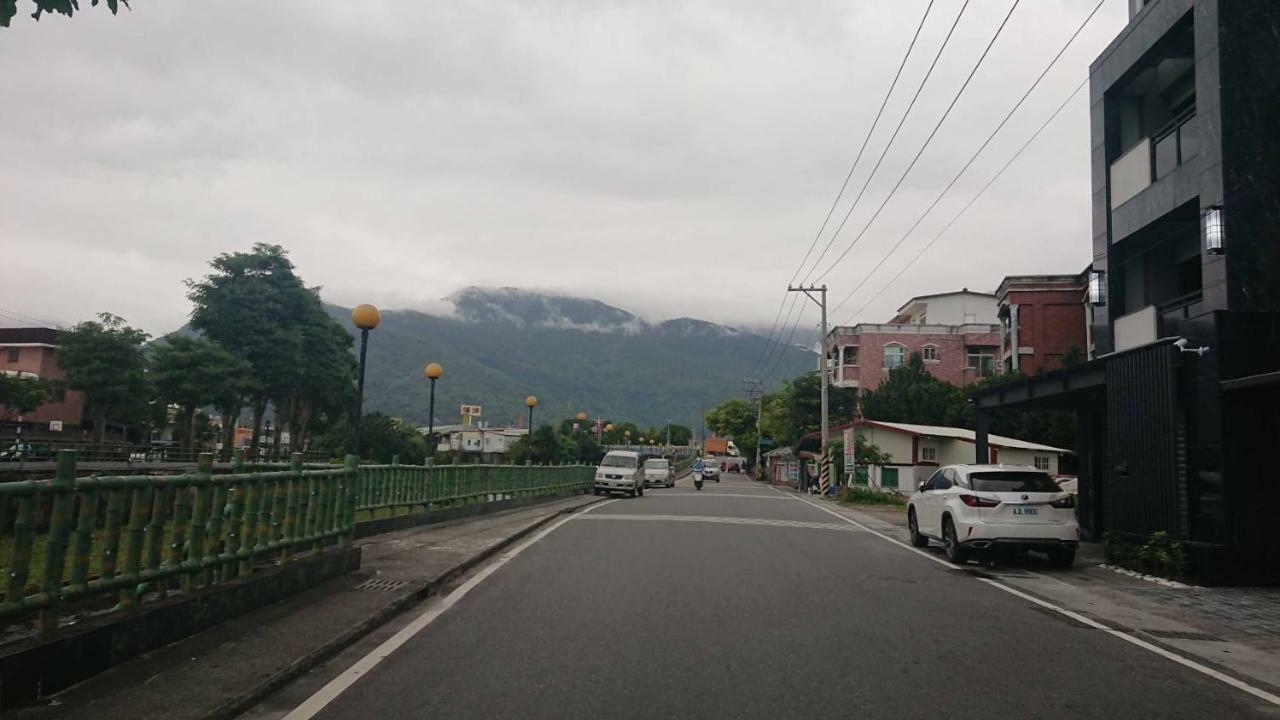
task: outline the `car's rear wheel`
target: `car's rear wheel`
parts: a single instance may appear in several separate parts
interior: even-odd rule
[[[943,524],[943,536],[946,556],[948,560],[956,564],[963,564],[967,562],[969,553],[959,543],[955,528],[952,521],[949,517],[944,519]]]
[[[1048,556],[1051,563],[1055,568],[1068,569],[1072,568],[1074,564],[1076,551],[1072,548],[1058,548],[1047,551]]]
[[[923,548],[928,546],[928,538],[920,533],[918,527],[918,522],[914,508],[910,509],[908,513],[908,527],[911,545],[918,548]]]

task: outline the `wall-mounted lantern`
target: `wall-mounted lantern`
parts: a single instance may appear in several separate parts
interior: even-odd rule
[[[1224,246],[1225,234],[1223,220],[1223,210],[1221,206],[1211,206],[1202,213],[1203,234],[1206,253],[1212,255],[1220,255],[1224,253]]]
[[[1089,303],[1095,306],[1105,306],[1107,301],[1105,271],[1097,270],[1090,271],[1088,286],[1088,295]]]

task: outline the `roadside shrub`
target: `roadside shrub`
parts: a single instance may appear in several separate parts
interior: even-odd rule
[[[1178,580],[1185,579],[1187,575],[1187,560],[1185,544],[1179,540],[1169,537],[1167,532],[1160,531],[1151,534],[1143,543],[1142,539],[1111,532],[1106,533],[1104,537],[1105,556],[1109,564],[1150,575]]]
[[[906,498],[895,492],[887,492],[872,488],[854,485],[842,488],[838,500],[843,503],[854,504],[902,506],[906,504]]]

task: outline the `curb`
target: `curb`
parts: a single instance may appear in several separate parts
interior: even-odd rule
[[[595,499],[576,507],[559,510],[524,527],[473,557],[466,560],[437,577],[420,585],[409,593],[389,603],[374,615],[279,670],[243,693],[219,705],[205,715],[206,720],[232,720],[246,712],[266,698],[337,654],[398,615],[437,593],[445,585],[559,517],[577,512],[604,500]]]

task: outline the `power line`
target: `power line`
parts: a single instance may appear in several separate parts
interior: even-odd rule
[[[760,377],[766,378],[773,377],[780,365],[785,353],[785,349],[792,347],[791,344],[804,313],[808,306],[802,304],[800,313],[792,325],[786,341],[782,346],[784,351],[778,353],[773,365],[768,372]]]
[[[930,64],[925,74],[918,85],[912,98],[876,162],[857,195],[821,253],[805,275],[806,282],[823,260],[859,203],[901,130],[915,105],[966,10],[970,0],[965,0]]]
[[[61,326],[61,324],[50,320],[34,317],[12,310],[0,308],[0,314],[12,320],[20,322],[35,323],[43,326],[56,328]]]
[[[913,50],[936,0],[930,0],[899,65],[887,92],[877,113],[838,192],[819,229],[804,256],[796,268],[788,284],[795,282],[800,272],[804,267],[825,230],[847,187],[883,114],[889,100],[899,80],[903,70]],[[788,296],[784,294],[783,300],[779,302],[779,307],[765,343],[753,368],[753,372],[768,362],[764,359],[766,351],[771,347],[769,343],[774,340],[774,334],[778,327],[778,323]],[[815,265],[821,261],[821,255]],[[916,102],[913,97],[912,106]],[[908,107],[907,114],[912,108]],[[917,89],[917,98],[920,93]],[[932,72],[932,64],[929,71]],[[823,254],[827,253],[825,248]],[[895,138],[897,133],[895,129]]]
[[[863,276],[862,280],[833,308],[833,312],[842,307],[893,254],[937,206],[975,161],[981,155],[1057,63],[1100,9],[1107,0],[1099,0],[1092,10],[1048,63],[1038,76],[983,142],[925,210],[871,270]],[[1072,96],[1081,89],[1078,86]]]
[[[770,344],[766,346],[767,352],[761,365],[754,370],[761,370],[769,365],[770,361],[774,359],[776,355],[781,355],[789,345],[790,337],[786,343],[781,342],[783,330],[791,320],[792,314],[796,308],[797,299],[794,294],[787,292],[788,297],[783,303],[787,308],[786,316],[779,327],[777,338]],[[759,376],[767,380],[768,373]],[[794,324],[790,333],[794,336]],[[753,372],[752,376],[757,376],[759,372]],[[791,302],[788,306],[787,301]]]
[[[1000,169],[948,223],[884,286],[871,297],[853,316],[855,318],[859,315],[886,290],[890,287],[944,235],[986,192],[1044,131],[1088,82],[1090,78],[1086,77],[1066,99]]]
[[[848,254],[870,227],[896,193],[949,115],[995,44],[1021,0],[1015,0],[1009,10],[962,85],[921,147],[879,207],[859,233],[834,262],[814,280],[819,281],[826,277]]]

